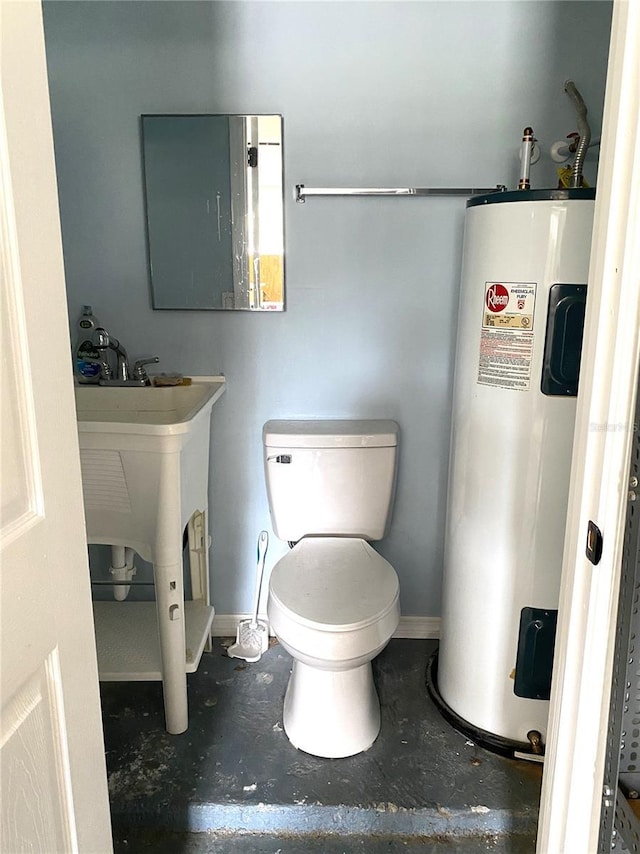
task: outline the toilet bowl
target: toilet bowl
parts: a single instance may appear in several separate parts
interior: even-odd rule
[[[284,703],[283,726],[293,746],[314,755],[330,758],[346,757],[367,749],[373,744],[380,730],[379,702],[373,681],[371,661],[387,644],[399,622],[399,587],[396,572],[367,542],[359,538],[309,537],[300,541],[272,570],[269,588],[268,613],[271,626],[277,638],[295,660]]]
[[[295,660],[284,700],[283,727],[293,746],[315,756],[331,758],[346,757],[370,748],[380,729],[380,707],[373,680],[371,661],[389,641],[399,623],[399,582],[393,567],[368,544],[383,537],[389,524],[395,485],[398,426],[394,421],[373,420],[361,421],[334,420],[314,421],[268,421],[263,428],[265,474],[271,518],[276,536],[291,543],[292,549],[272,568],[267,609],[273,633]]]

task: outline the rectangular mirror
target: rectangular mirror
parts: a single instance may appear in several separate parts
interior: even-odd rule
[[[278,311],[284,310],[284,254],[282,116],[276,115],[141,115],[141,124],[149,270],[153,309],[190,309]]]

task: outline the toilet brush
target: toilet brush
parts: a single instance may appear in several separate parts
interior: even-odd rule
[[[230,646],[227,651],[229,657],[241,658],[249,662],[257,662],[268,647],[269,640],[268,633],[268,624],[264,621],[257,619],[265,560],[268,544],[268,532],[264,530],[259,533],[257,548],[257,571],[253,615],[251,619],[243,620],[238,624],[236,643]]]

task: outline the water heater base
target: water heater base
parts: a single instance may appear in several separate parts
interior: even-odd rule
[[[425,680],[428,694],[444,718],[459,732],[481,747],[499,755],[512,759],[530,759],[537,762],[541,760],[542,754],[533,753],[530,742],[521,742],[508,739],[480,728],[476,727],[461,717],[449,707],[440,694],[437,684],[438,662],[438,649],[436,649],[430,657],[427,664]]]

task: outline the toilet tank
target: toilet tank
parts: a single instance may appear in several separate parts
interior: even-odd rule
[[[395,487],[397,450],[399,427],[393,420],[270,420],[263,426],[263,438],[265,475],[272,524],[276,536],[282,540],[297,541],[304,536],[326,535],[360,537],[366,540],[378,540],[383,537],[390,521]]]

